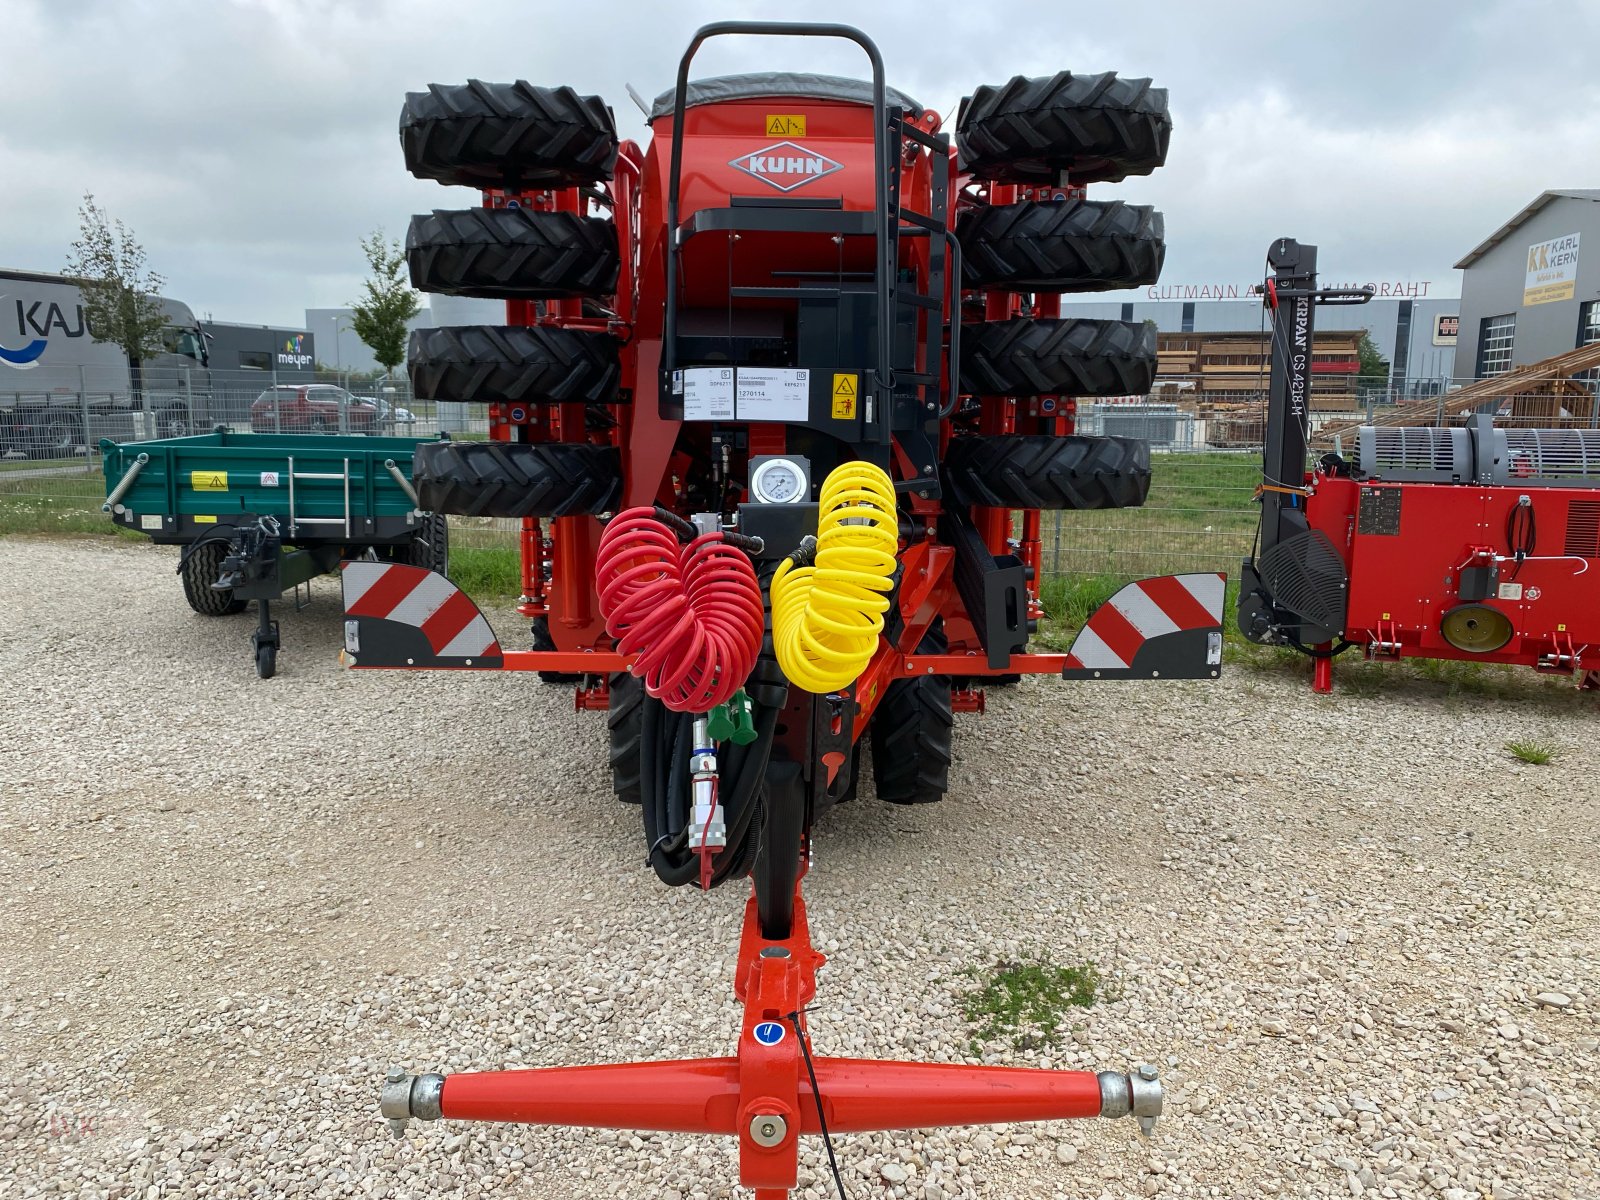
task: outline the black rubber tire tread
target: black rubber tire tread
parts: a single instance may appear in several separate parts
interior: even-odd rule
[[[426,92],[407,93],[398,129],[407,168],[415,177],[479,189],[583,185],[612,179],[619,146],[612,112],[599,96],[581,96],[570,87],[539,87],[524,81],[500,84],[473,80],[461,85],[430,84]]]
[[[610,675],[607,725],[609,741],[609,758],[614,796],[619,802],[637,805],[642,803],[640,767],[643,709],[646,698],[641,681],[628,672]]]
[[[222,562],[229,554],[229,545],[220,541],[207,541],[195,545],[184,560],[180,573],[186,600],[190,608],[198,614],[209,616],[235,615],[248,607],[248,601],[235,598],[233,590],[219,591],[212,589],[211,584],[218,579]]]
[[[1149,443],[1132,438],[1036,435],[964,436],[951,441],[942,470],[945,487],[958,503],[1017,509],[1088,510],[1139,507],[1145,502],[1151,482]]]
[[[411,218],[405,248],[413,287],[432,293],[507,299],[565,298],[612,295],[616,287],[621,260],[615,227],[610,220],[567,212],[544,212],[526,208],[441,210]]]
[[[1001,86],[981,86],[961,104],[956,131],[961,169],[983,179],[1021,183],[1058,184],[1064,170],[1073,184],[1120,181],[1130,175],[1146,175],[1165,163],[1172,128],[1166,88],[1153,87],[1147,78],[1120,78],[1116,73],[1080,74],[1064,70],[1052,76],[1033,78],[1017,76]]]
[[[257,648],[255,656],[257,676],[262,679],[269,679],[274,677],[276,672],[276,647],[264,645]]]
[[[964,326],[961,339],[960,388],[966,394],[1011,396],[1064,395],[1075,397],[1145,395],[1151,390],[1157,367],[1157,338],[1154,326],[1140,322],[1085,319],[1019,319]]]
[[[606,332],[564,329],[551,326],[461,326],[412,330],[408,346],[408,372],[417,399],[486,403],[615,403],[620,379],[619,341]]]
[[[530,646],[533,651],[555,651],[557,647],[549,631],[548,620],[544,617],[534,617],[530,623]],[[553,684],[575,684],[582,680],[583,674],[551,671],[537,671],[537,676],[542,683]]]
[[[528,444],[439,441],[419,444],[413,458],[413,480],[422,508],[433,512],[470,516],[511,518],[568,516],[599,513],[616,506],[622,491],[620,460],[616,447],[560,443]]]
[[[1149,206],[1130,205],[1120,201],[1077,200],[1027,202],[969,209],[958,216],[957,232],[962,248],[965,287],[1004,287],[1015,290],[1102,291],[1142,286],[1157,281],[1164,259],[1164,223],[1162,215]]]
[[[447,576],[449,565],[449,534],[447,517],[441,513],[430,513],[422,518],[410,544],[406,548],[406,563],[419,567]]]
[[[890,684],[872,717],[870,726],[872,766],[879,800],[902,805],[934,803],[943,799],[948,787],[954,721],[950,676],[936,675],[897,679]],[[941,625],[934,625],[919,643],[918,653],[933,654],[946,652],[948,644]]]

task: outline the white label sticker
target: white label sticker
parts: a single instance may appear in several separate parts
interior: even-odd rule
[[[159,530],[163,528],[163,517],[158,514],[146,514],[140,516],[140,528],[143,530]]]
[[[737,371],[737,419],[751,421],[804,422],[810,417],[809,369],[794,369],[743,367]]]
[[[1523,587],[1522,583],[1506,582],[1499,585],[1497,593],[1499,599],[1505,600],[1518,601],[1522,599]]]
[[[279,487],[279,473],[275,471],[264,471],[260,473],[260,486],[265,487]]]
[[[700,367],[683,370],[683,396],[684,420],[691,421],[733,420],[735,411],[735,393],[732,367]]]

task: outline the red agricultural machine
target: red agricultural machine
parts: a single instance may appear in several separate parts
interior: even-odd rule
[[[1258,543],[1243,568],[1237,620],[1251,641],[1289,646],[1315,658],[1314,690],[1331,692],[1333,657],[1358,646],[1369,660],[1432,658],[1526,665],[1542,672],[1575,677],[1582,687],[1600,686],[1600,430],[1498,428],[1487,412],[1453,427],[1361,426],[1353,458],[1327,453],[1308,471],[1310,352],[1316,305],[1366,302],[1370,292],[1316,288],[1316,248],[1285,238],[1274,242],[1267,255],[1272,274],[1263,288],[1273,336]]]
[[[442,575],[374,562],[345,566],[346,657],[354,666],[529,671],[574,684],[579,708],[607,710],[614,792],[641,807],[648,863],[668,885],[753,881],[734,984],[746,1012],[734,1058],[389,1078],[381,1107],[402,1132],[407,1118],[497,1120],[724,1134],[739,1138],[742,1183],[769,1199],[795,1186],[798,1135],[1043,1118],[1134,1115],[1147,1128],[1161,1108],[1156,1072],[1058,1072],[836,1059],[812,1055],[804,1018],[819,967],[798,893],[814,821],[852,796],[869,763],[880,799],[904,805],[939,800],[946,790],[954,711],[982,710],[982,686],[1040,672],[1078,679],[1215,677],[1220,666],[1223,578],[1210,573],[1132,583],[1093,615],[1066,655],[1026,651],[1038,616],[1039,510],[1137,506],[1150,485],[1146,445],[1073,434],[1074,397],[1146,391],[1155,369],[1154,335],[1140,324],[1061,319],[1059,292],[1139,286],[1157,278],[1164,252],[1159,214],[1083,195],[1083,185],[1151,171],[1164,161],[1170,129],[1164,90],[1111,74],[1025,79],[979,89],[962,105],[954,148],[937,115],[887,86],[877,47],[848,26],[723,22],[700,29],[680,63],[676,85],[649,109],[650,147],[621,142],[600,99],[524,84],[435,87],[407,98],[400,137],[413,174],[483,189],[483,207],[415,218],[407,242],[413,282],[424,290],[507,299],[507,325],[417,331],[409,353],[418,398],[487,403],[491,440],[419,446],[413,480],[423,506],[446,514],[521,519],[528,650],[504,648],[472,603]],[[797,73],[690,79],[691,59],[707,39],[728,34],[828,36],[855,42],[871,60],[871,82]]]

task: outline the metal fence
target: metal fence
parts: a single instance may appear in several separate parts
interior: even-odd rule
[[[188,431],[202,432],[220,425],[232,431],[370,433],[392,436],[482,438],[488,431],[483,407],[414,401],[406,380],[251,371],[163,381],[137,396],[113,377],[98,379],[86,370],[83,389],[65,393],[0,392],[0,530],[103,527],[98,506],[104,495],[97,444],[101,438],[124,441],[171,434],[178,417]],[[1045,513],[1041,531],[1043,574],[1048,577],[1118,579],[1186,570],[1235,570],[1254,534],[1262,431],[1258,397],[1239,396],[1234,408],[1206,407],[1161,393],[1117,402],[1084,402],[1079,411],[1081,433],[1141,438],[1152,445],[1153,482],[1147,505],[1131,511]],[[519,522],[452,518],[454,546],[517,551]],[[1344,422],[1385,414],[1397,403],[1417,403],[1418,395],[1365,393],[1361,408],[1313,414],[1313,423]],[[1451,388],[1442,380],[1428,388],[1442,405]]]

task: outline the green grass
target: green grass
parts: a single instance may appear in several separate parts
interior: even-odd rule
[[[481,604],[515,600],[521,593],[521,568],[519,551],[511,548],[466,546],[455,544],[450,549],[449,575],[455,583]]]
[[[1505,743],[1505,749],[1515,758],[1530,765],[1546,765],[1561,755],[1563,748],[1554,743],[1538,740],[1513,740]]]
[[[964,973],[974,984],[961,998],[962,1010],[973,1032],[972,1049],[977,1056],[988,1042],[1004,1040],[1018,1051],[1057,1046],[1070,1009],[1092,1007],[1100,996],[1102,981],[1097,965],[1090,961],[1075,965],[1058,965],[1045,952],[1017,961],[1002,961],[986,972],[971,967]]]
[[[73,455],[59,458],[45,459],[24,458],[12,459],[0,459],[0,474],[19,471],[58,468],[85,468],[86,458],[82,455]],[[97,469],[93,471],[84,470],[84,474],[99,474]]]

